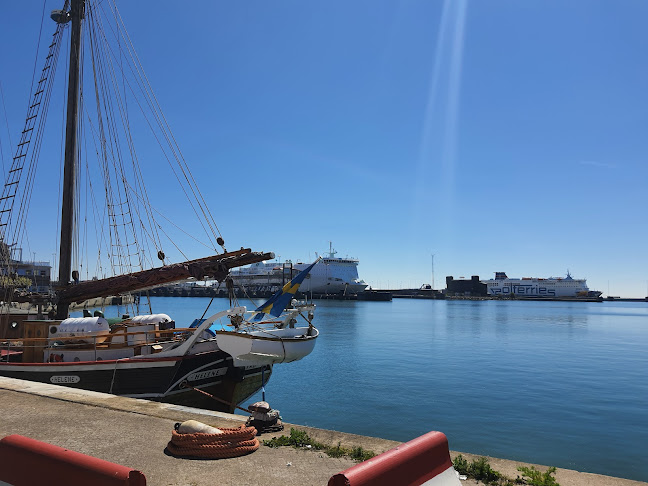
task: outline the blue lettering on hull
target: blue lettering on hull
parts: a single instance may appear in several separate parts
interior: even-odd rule
[[[555,296],[555,289],[552,289],[544,287],[538,287],[530,285],[508,285],[501,288],[494,288],[488,289],[492,295],[503,294],[527,295],[530,296],[536,295],[545,296]]]

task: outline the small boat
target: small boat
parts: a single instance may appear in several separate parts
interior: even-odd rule
[[[313,351],[319,332],[312,324],[314,315],[315,305],[304,301],[300,302],[294,299],[295,294],[306,277],[321,258],[318,258],[269,299],[253,311],[248,311],[245,306],[238,306],[215,314],[198,325],[194,334],[209,332],[217,343],[219,348],[232,356],[234,367],[254,367],[292,362],[302,359]],[[295,327],[300,316],[309,325],[302,327]],[[232,299],[236,300],[232,292]]]
[[[291,327],[290,322],[294,321],[304,307],[296,304],[295,310],[286,312],[286,317],[278,321],[268,320],[257,323],[247,320],[247,325],[244,329],[240,327],[237,331],[220,330],[215,333],[220,348],[232,356],[235,366],[243,366],[284,363],[300,360],[312,352],[319,331],[311,325],[304,327]],[[239,315],[244,316],[248,314],[244,306]]]

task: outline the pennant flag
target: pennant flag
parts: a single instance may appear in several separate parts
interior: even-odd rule
[[[288,283],[284,285],[282,289],[275,294],[267,301],[256,309],[257,314],[255,315],[254,320],[260,320],[264,314],[269,314],[276,317],[280,316],[283,311],[288,304],[294,297],[300,285],[314,266],[318,263],[321,257],[314,262],[302,271]]]

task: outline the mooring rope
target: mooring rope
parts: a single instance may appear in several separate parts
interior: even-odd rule
[[[250,409],[243,408],[239,406],[220,398],[216,397],[213,395],[200,389],[190,385],[185,381],[180,384],[180,388],[190,388],[217,401],[227,405],[232,406],[232,405],[236,408],[247,413],[251,413]]]
[[[191,434],[182,434],[173,429],[171,439],[167,445],[167,449],[171,454],[181,457],[212,458],[216,459],[236,457],[248,454],[257,450],[260,444],[256,436],[257,432],[256,428],[242,425],[236,428],[220,428],[222,433],[218,434],[195,433]]]

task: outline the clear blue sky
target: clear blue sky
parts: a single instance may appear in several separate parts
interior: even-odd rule
[[[229,248],[247,246],[296,260],[310,260],[332,241],[340,256],[358,257],[360,276],[376,287],[416,287],[431,280],[431,257],[434,253],[436,287],[443,287],[445,275],[491,277],[495,271],[506,271],[509,276],[562,276],[569,269],[574,277],[587,277],[590,288],[628,297],[642,297],[648,294],[648,63],[647,1],[639,0],[603,1],[493,0],[309,2],[307,1],[118,2],[119,9],[172,129],[205,194]],[[0,72],[11,136],[15,144],[24,119],[43,2],[5,2],[0,25]],[[52,206],[58,190],[36,193],[33,201],[44,210],[30,212],[30,229],[46,236],[28,241],[37,259],[51,260],[56,215],[45,217],[44,209]],[[176,221],[185,219],[171,195],[155,203]],[[173,190],[152,162],[147,174],[153,188]],[[6,164],[9,158],[7,129],[0,106],[0,133]],[[60,140],[60,113],[53,113],[54,126],[51,142]],[[203,256],[204,250],[189,241],[186,248],[191,257]],[[61,7],[62,1],[47,1],[46,11]],[[46,36],[53,32],[53,23],[46,17]],[[56,181],[58,168],[48,178]]]

